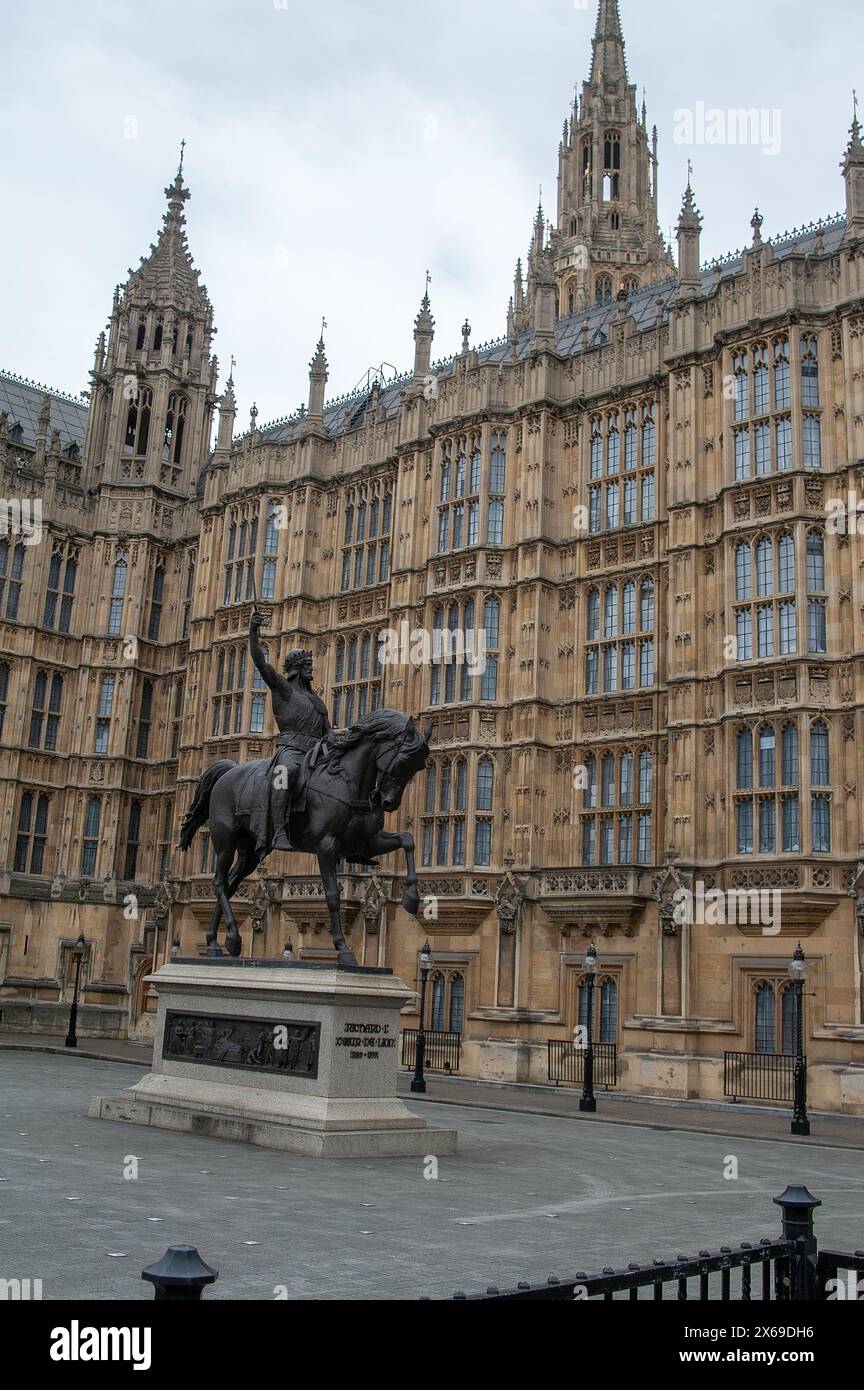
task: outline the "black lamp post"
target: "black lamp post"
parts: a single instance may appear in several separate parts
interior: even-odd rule
[[[289,939],[285,944],[282,954],[282,959],[290,961],[296,960],[294,949],[291,941]]]
[[[172,959],[176,959],[179,957],[181,949],[181,944],[179,936],[175,936],[171,944],[170,953]]]
[[[596,1112],[596,1101],[593,1088],[594,1074],[593,1029],[594,992],[595,978],[598,967],[598,958],[596,948],[593,944],[587,950],[584,964],[585,978],[585,985],[587,993],[587,1032],[583,1079],[583,1089],[579,1104],[580,1112]]]
[[[796,1052],[794,1068],[794,1109],[790,1132],[795,1135],[810,1136],[810,1124],[807,1112],[807,1066],[804,1051],[804,986],[807,970],[805,954],[799,942],[788,968],[795,992],[796,1012]]]
[[[73,995],[69,1018],[68,1032],[65,1041],[65,1046],[71,1048],[77,1048],[77,1034],[76,1030],[81,966],[85,955],[86,943],[84,935],[82,930],[73,949],[73,957],[75,961],[75,975],[73,987]]]
[[[425,1048],[426,1040],[424,1023],[426,990],[429,971],[432,964],[432,951],[428,938],[420,952],[419,961],[421,982],[419,1006],[419,1025],[417,1033],[415,1056],[415,1070],[410,1086],[411,1091],[423,1093],[427,1090],[424,1074]]]

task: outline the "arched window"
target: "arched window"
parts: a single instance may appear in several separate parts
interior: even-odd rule
[[[435,809],[436,795],[436,766],[433,762],[426,767],[425,779],[425,798],[424,805],[426,813],[433,813]]]
[[[585,785],[583,791],[583,805],[586,810],[595,809],[597,804],[596,769],[596,760],[594,754],[589,754],[585,759],[584,765],[585,769]]]
[[[166,462],[170,460],[174,465],[180,464],[187,406],[186,397],[178,393],[173,393],[169,396],[166,416],[166,420],[163,441],[163,458]]]
[[[748,543],[741,543],[736,549],[736,599],[740,601],[750,599],[752,595],[752,557],[751,548]]]
[[[830,786],[830,766],[829,733],[827,725],[821,720],[815,722],[811,727],[811,786],[822,788]],[[830,796],[823,791],[813,793],[811,800],[811,813],[813,848],[814,852],[829,852],[831,845],[830,820]]]
[[[776,996],[774,986],[766,980],[757,984],[755,992],[754,1051],[761,1054],[774,1053],[776,1048]]]
[[[826,588],[825,579],[825,568],[824,539],[821,533],[815,530],[810,530],[807,535],[806,550],[807,587],[808,593],[817,593],[824,592]]]
[[[615,805],[615,759],[613,753],[607,753],[602,757],[601,768],[601,806],[607,808]]]
[[[435,1031],[443,1031],[445,1015],[445,979],[443,973],[437,972],[432,976],[431,1003],[431,1028]]]
[[[163,604],[165,572],[161,565],[154,570],[150,614],[148,629],[148,640],[156,642],[159,637]]]
[[[635,294],[639,287],[639,281],[637,277],[629,276],[622,281],[622,288],[628,296]]]
[[[781,770],[782,782],[784,786],[797,786],[799,777],[798,770],[798,733],[795,724],[788,723],[783,726],[782,733],[782,766]]]
[[[8,692],[10,672],[10,667],[8,662],[0,662],[0,737],[2,737],[3,732],[8,701]]]
[[[144,759],[148,756],[150,732],[151,731],[153,686],[152,681],[145,681],[142,686],[135,757]]]
[[[467,763],[465,759],[459,759],[456,764],[455,791],[455,811],[464,812],[467,806]]]
[[[596,640],[599,636],[600,606],[600,597],[598,589],[591,589],[587,595],[586,616],[586,636],[589,641]]]
[[[811,727],[811,781],[813,785],[825,786],[830,784],[829,732],[826,723],[817,720]]]
[[[785,533],[779,537],[778,546],[778,560],[779,592],[784,593],[794,592],[795,587],[795,553],[794,540],[791,534]]]
[[[626,750],[621,754],[620,763],[620,802],[622,806],[631,806],[633,799],[633,754],[630,750]]]
[[[449,813],[451,806],[451,776],[452,766],[449,759],[444,759],[441,765],[440,787],[439,794],[439,803],[438,808],[440,813]]]
[[[776,783],[776,744],[774,730],[771,725],[763,725],[759,731],[759,784],[761,788],[773,788]]]
[[[112,593],[109,613],[108,636],[119,636],[122,630],[122,620],[128,573],[128,562],[125,555],[121,555],[115,563],[113,572]]]
[[[450,976],[449,1031],[458,1033],[462,1032],[464,1020],[465,984],[464,976],[459,971]]]
[[[737,790],[753,790],[753,739],[751,729],[740,729],[737,736]]]
[[[42,874],[44,869],[44,856],[47,839],[49,797],[26,790],[21,797],[15,847],[14,870],[19,873]]]
[[[802,404],[804,408],[818,407],[820,403],[818,359],[818,342],[816,337],[804,335],[801,340],[801,368]]]
[[[763,538],[757,542],[756,549],[757,596],[762,597],[773,595],[773,548],[769,539]]]
[[[598,306],[612,301],[612,280],[610,276],[606,275],[602,275],[597,278],[595,288],[595,301]]]
[[[600,1013],[599,1042],[611,1044],[617,1042],[617,982],[610,978],[602,980],[599,991],[600,1003]]]
[[[640,606],[640,632],[653,632],[655,622],[654,596],[655,592],[653,580],[646,578],[641,585]]]
[[[604,599],[604,636],[608,638],[615,637],[618,632],[618,588],[613,585],[606,589]]]
[[[488,597],[484,603],[485,669],[482,674],[480,696],[481,700],[496,700],[498,696],[498,668],[500,640],[500,600],[495,597]]]
[[[493,810],[494,774],[494,766],[491,759],[484,757],[478,761],[476,807],[478,812],[489,811]]]
[[[653,778],[652,755],[649,749],[643,749],[639,755],[639,805],[650,805],[652,797],[652,782]]]

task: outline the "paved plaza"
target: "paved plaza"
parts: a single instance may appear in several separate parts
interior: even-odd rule
[[[271,1299],[281,1285],[289,1298],[410,1299],[570,1274],[778,1235],[780,1213],[770,1200],[789,1182],[805,1182],[824,1204],[817,1214],[819,1238],[847,1249],[864,1247],[864,1173],[860,1152],[836,1147],[651,1128],[651,1124],[610,1123],[453,1105],[416,1106],[430,1123],[459,1129],[459,1154],[439,1161],[438,1180],[425,1179],[422,1159],[312,1160],[244,1145],[89,1119],[86,1112],[91,1095],[115,1093],[138,1077],[130,1064],[9,1050],[0,1052],[0,1271],[5,1277],[42,1278],[44,1298],[152,1298],[139,1272],[173,1243],[193,1243],[221,1277],[206,1297]],[[729,1155],[738,1159],[738,1180],[723,1177]],[[131,1155],[138,1159],[138,1179],[123,1177]]]

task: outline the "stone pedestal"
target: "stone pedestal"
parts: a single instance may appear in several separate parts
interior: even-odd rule
[[[369,1157],[452,1154],[456,1148],[456,1131],[430,1128],[396,1097],[400,1010],[410,995],[404,984],[387,969],[348,968],[299,962],[240,960],[225,958],[171,961],[151,976],[158,994],[153,1071],[116,1097],[94,1097],[88,1110],[91,1116],[252,1143],[317,1157]]]

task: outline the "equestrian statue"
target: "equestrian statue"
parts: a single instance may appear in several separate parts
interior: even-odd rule
[[[401,902],[406,911],[416,915],[420,906],[413,837],[409,832],[384,831],[384,815],[399,809],[407,785],[427,763],[431,725],[419,732],[412,717],[385,708],[369,712],[341,734],[332,730],[327,709],[312,687],[312,653],[301,650],[289,651],[281,674],[270,665],[260,639],[263,618],[256,608],[252,613],[249,638],[251,658],[270,691],[279,734],[274,757],[241,764],[223,758],[205,769],[181,828],[180,848],[187,851],[198,829],[206,824],[216,857],[214,884],[217,903],[206,939],[210,954],[222,954],[216,939],[221,918],[228,925],[225,946],[229,956],[240,956],[242,942],[229,899],[272,849],[306,852],[316,855],[330,917],[330,929],[340,965],[357,965],[341,926],[338,868],[340,859],[375,866],[375,857],[403,849],[408,872]]]

